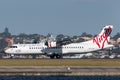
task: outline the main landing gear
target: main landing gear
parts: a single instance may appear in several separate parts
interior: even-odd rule
[[[62,57],[62,55],[60,54],[54,54],[50,55],[51,60],[52,59],[56,58],[57,59],[61,59]]]

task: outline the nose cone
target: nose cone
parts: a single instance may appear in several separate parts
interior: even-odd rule
[[[9,51],[9,49],[7,49],[3,52],[7,53],[11,53]]]

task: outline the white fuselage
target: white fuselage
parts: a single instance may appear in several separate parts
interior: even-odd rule
[[[77,53],[75,54],[80,53],[84,53],[94,51],[102,49],[100,48],[95,44],[97,43],[93,43],[93,40],[88,41],[79,43],[73,43],[66,45],[65,45],[58,47],[48,47],[45,45],[43,44],[45,43],[35,44],[14,44],[11,46],[6,50],[5,51],[6,53],[13,54],[42,54],[47,53],[47,54],[51,53],[60,54],[68,54]],[[104,48],[108,48],[113,47],[113,45],[104,45]]]
[[[97,43],[93,43],[93,40],[88,41],[79,43],[73,43],[66,45],[60,46],[62,47],[57,47],[47,48],[43,51],[46,53],[53,53],[58,54],[62,53],[63,54],[74,54],[72,53],[76,54],[75,53],[77,54],[89,52],[96,51],[101,49],[103,48],[99,48],[96,44]],[[108,48],[113,47],[113,45],[105,45],[104,48]]]
[[[47,47],[43,44],[45,43],[41,43],[39,44],[13,44],[12,46],[8,46],[10,47],[6,50],[5,51],[6,53],[13,54],[43,54],[42,50]]]

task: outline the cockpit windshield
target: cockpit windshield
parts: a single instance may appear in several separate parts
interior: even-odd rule
[[[17,46],[9,46],[9,48],[17,48]]]

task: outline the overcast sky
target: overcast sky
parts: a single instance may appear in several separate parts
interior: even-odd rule
[[[46,35],[49,33],[56,34],[63,34],[72,36],[75,35],[81,35],[81,33],[86,32],[92,34],[98,34],[103,26],[110,24],[114,26],[113,35],[120,31],[120,0],[0,0],[0,32],[3,32],[5,27],[8,27],[10,32],[13,34],[18,34],[23,33],[30,34],[34,34],[34,33]]]

